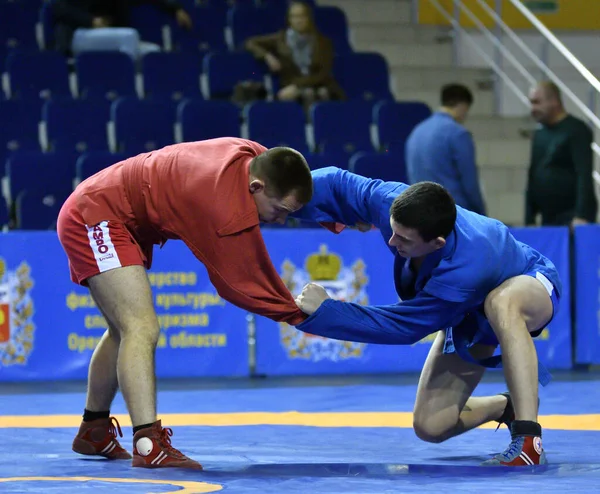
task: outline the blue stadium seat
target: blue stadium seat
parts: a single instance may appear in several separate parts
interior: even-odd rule
[[[79,157],[76,163],[75,179],[78,183],[106,168],[130,157],[124,153],[112,153],[108,151],[91,151],[83,154]]]
[[[7,53],[11,50],[6,47],[0,44],[0,71],[4,72],[5,68],[5,62],[7,55]],[[5,95],[4,90],[0,84],[0,100],[5,99]]]
[[[421,102],[401,102],[383,101],[376,104],[373,109],[373,120],[376,125],[379,146],[383,151],[384,149],[403,152],[405,142],[409,135],[417,124],[429,117],[431,113],[429,106]]]
[[[250,53],[244,52],[238,52],[236,53],[211,53],[206,56],[203,61],[203,70],[207,80],[207,95],[210,99],[219,98],[229,98],[238,82],[247,80],[264,82],[264,68]]]
[[[216,8],[223,8],[226,10],[232,2],[229,1],[231,0],[200,0],[200,5],[205,5]],[[253,1],[251,0],[241,0],[247,2]]]
[[[307,153],[304,155],[308,163],[311,170],[314,170],[326,167],[332,166],[344,169],[348,169],[349,154],[342,151],[337,152],[321,153]]]
[[[351,156],[348,167],[351,172],[370,178],[407,183],[407,178],[405,162],[403,153],[386,153],[358,152]]]
[[[314,17],[316,26],[322,34],[330,38],[333,44],[335,53],[340,54],[348,53],[353,51],[349,43],[348,34],[348,24],[345,13],[340,8],[332,6],[323,6],[314,8]]]
[[[381,100],[393,100],[394,98],[390,90],[388,65],[384,57],[377,53],[352,53],[338,56],[334,58],[333,72],[335,78],[340,84],[344,90],[348,99]]]
[[[17,51],[7,57],[6,67],[10,83],[11,98],[18,99],[36,98],[49,99],[56,96],[63,96],[70,97],[69,78],[67,60],[63,55],[57,52],[29,52]]]
[[[315,148],[321,152],[341,152],[352,153],[358,151],[373,151],[373,146],[371,140],[370,130],[372,110],[372,105],[362,101],[352,101],[346,102],[331,101],[317,103],[312,106],[310,111],[313,127]]]
[[[179,105],[177,111],[177,123],[180,128],[182,141],[188,142],[221,137],[240,137],[240,118],[239,109],[232,103],[225,101],[184,100]]]
[[[168,30],[171,19],[170,15],[153,5],[148,4],[135,6],[130,9],[130,26],[137,30],[142,41],[154,43],[164,48],[164,30]]]
[[[254,6],[259,8],[263,10],[269,11],[271,16],[276,17],[278,20],[279,24],[274,32],[285,28],[286,24],[287,15],[287,11],[291,2],[287,0],[254,0]],[[311,3],[314,9],[314,0],[306,3]]]
[[[201,97],[200,86],[200,76],[202,69],[202,58],[199,54],[181,53],[150,53],[142,59],[142,69],[144,84],[144,98],[179,100],[185,97]]]
[[[188,31],[172,24],[171,31],[172,42],[174,51],[188,51],[205,53],[209,50],[214,51],[223,51],[227,49],[225,38],[226,15],[227,9],[223,7],[216,7],[208,5],[204,5],[189,11],[193,24],[192,30]]]
[[[192,0],[179,0],[178,4],[181,4],[182,8],[189,12],[196,8],[200,1]]]
[[[79,95],[83,99],[102,98],[112,100],[122,96],[136,96],[134,63],[128,55],[118,52],[84,52],[76,55],[75,62]]]
[[[16,199],[16,227],[21,230],[55,230],[58,215],[62,206],[69,194],[65,191],[52,191],[30,190],[23,190]]]
[[[255,0],[255,4],[259,6],[276,9],[281,9],[285,12],[292,0]],[[305,3],[309,4],[312,8],[316,8],[316,0],[301,0]]]
[[[42,111],[42,117],[45,124],[48,143],[51,150],[84,152],[88,150],[108,150],[107,126],[110,116],[110,103],[103,100],[57,100],[46,102]]]
[[[39,5],[32,2],[10,2],[2,1],[0,4],[0,45],[6,48],[13,48],[38,49],[36,37],[36,25],[38,18],[38,13]]]
[[[241,49],[248,38],[259,35],[270,34],[279,31],[285,27],[285,18],[282,12],[277,9],[264,8],[256,7],[251,4],[238,4],[229,9],[227,16],[227,27],[230,32],[230,36],[229,45],[230,49]]]
[[[0,153],[8,151],[23,150],[40,150],[38,125],[41,119],[41,109],[42,101],[37,99],[31,99],[29,100],[14,100],[0,101]]]
[[[4,229],[9,223],[10,221],[10,217],[8,207],[6,201],[4,197],[0,196],[0,230]]]
[[[54,47],[55,40],[54,35],[54,23],[52,7],[52,0],[43,2],[39,12],[39,17],[38,22],[41,27],[42,41],[42,48],[46,49],[50,49]]]
[[[11,200],[16,200],[21,192],[25,190],[56,194],[60,196],[68,195],[72,189],[76,159],[78,155],[74,153],[45,153],[33,151],[16,151],[6,160],[6,174],[9,184],[9,192]]]
[[[114,123],[117,147],[117,151],[134,154],[152,151],[174,143],[175,106],[172,102],[140,100],[130,97],[125,97],[113,102],[111,109],[111,119]]]
[[[289,102],[269,102],[259,101],[247,105],[244,109],[244,115],[247,123],[249,139],[260,143],[269,148],[277,146],[286,146],[291,147],[303,153],[307,151],[305,127],[305,114],[300,104]]]

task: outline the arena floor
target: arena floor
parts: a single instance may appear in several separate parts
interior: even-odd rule
[[[85,383],[0,384],[0,493],[60,493],[91,492],[158,493],[205,493],[221,491],[235,493],[331,493],[356,494],[446,492],[500,493],[525,488],[541,493],[556,492],[600,493],[600,373],[570,373],[556,375],[554,381],[540,392],[544,444],[550,464],[546,467],[510,469],[478,466],[481,462],[507,446],[510,437],[506,428],[484,427],[439,445],[418,441],[410,427],[417,376],[406,376],[180,381],[164,381],[159,384],[159,409],[163,424],[174,428],[173,445],[205,465],[204,473],[163,468],[158,470],[132,469],[128,461],[110,461],[79,456],[71,451],[71,442],[79,424],[84,403]],[[112,412],[124,427],[122,444],[131,451],[131,433],[123,400],[119,395]],[[505,389],[499,375],[491,375],[479,386],[476,395],[501,392]]]

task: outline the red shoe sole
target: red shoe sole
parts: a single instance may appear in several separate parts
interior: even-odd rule
[[[91,456],[100,456],[111,460],[132,459],[132,457],[129,453],[125,451],[121,452],[118,456],[114,456],[109,454],[107,455],[101,453],[96,450],[95,446],[87,441],[77,438],[75,438],[72,445],[72,450],[77,453],[82,455]]]
[[[132,467],[153,469],[162,468],[180,468],[198,470],[203,470],[202,465],[190,459],[179,462],[173,461],[167,463],[155,464],[148,463],[142,458],[136,455],[133,459],[132,463]]]

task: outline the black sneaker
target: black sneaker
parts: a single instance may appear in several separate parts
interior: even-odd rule
[[[515,414],[513,405],[511,397],[509,391],[499,394],[507,398],[507,404],[503,413],[500,418],[496,420],[499,424],[495,431],[499,429],[502,424],[506,424],[507,427],[510,431],[512,422],[515,420]],[[538,396],[538,408],[539,410],[540,400]]]

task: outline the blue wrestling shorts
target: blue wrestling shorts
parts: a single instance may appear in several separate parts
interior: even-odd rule
[[[445,329],[445,340],[443,350],[444,354],[457,353],[463,360],[490,368],[501,368],[502,364],[500,355],[480,360],[473,358],[468,349],[475,344],[492,345],[497,346],[499,343],[491,326],[484,313],[483,304],[480,309],[469,314],[456,326]],[[537,271],[533,271],[524,274],[537,279],[543,285],[551,299],[553,307],[553,315],[544,327],[548,325],[558,312],[559,308],[559,295],[552,283],[545,275]],[[544,386],[550,382],[551,376],[543,364],[538,363],[538,375],[540,383]],[[544,328],[531,333],[532,338],[539,336]]]

